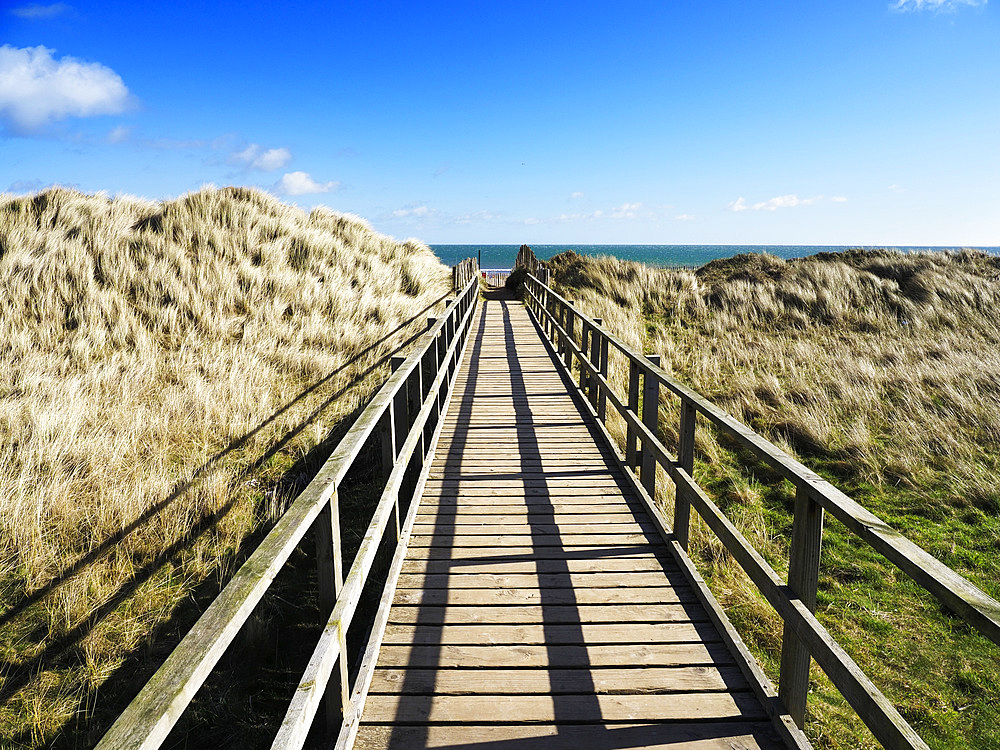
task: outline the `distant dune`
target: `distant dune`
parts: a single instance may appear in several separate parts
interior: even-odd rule
[[[0,197],[0,549],[3,612],[0,645],[7,666],[0,679],[0,740],[43,746],[60,737],[67,746],[88,745],[106,717],[91,715],[99,687],[106,711],[122,710],[107,678],[144,652],[147,638],[176,613],[196,588],[225,576],[244,537],[275,516],[309,471],[309,452],[367,396],[388,370],[385,357],[425,324],[425,314],[450,288],[450,273],[427,248],[415,242],[400,243],[377,234],[359,219],[319,209],[307,214],[258,191],[210,188],[164,203],[89,195],[58,189],[27,197]]]
[[[664,369],[794,455],[995,598],[1000,597],[1000,258],[976,251],[911,253],[879,250],[826,253],[790,261],[762,254],[716,260],[692,271],[664,270],[612,258],[592,259],[565,252],[549,262],[555,281],[580,305],[639,350],[661,354]],[[828,522],[823,544],[818,616],[933,747],[992,747],[1000,744],[998,706],[1000,649],[952,619],[891,566],[833,522]],[[699,429],[697,477],[778,571],[787,567],[792,495],[790,484],[774,481],[767,468]],[[704,573],[761,660],[773,665],[780,647],[781,623],[726,552],[696,525],[694,545]],[[813,673],[812,734],[824,748],[874,747],[872,740],[817,668]],[[667,445],[676,444],[676,404],[665,398],[662,404]],[[612,372],[622,393],[628,373]]]

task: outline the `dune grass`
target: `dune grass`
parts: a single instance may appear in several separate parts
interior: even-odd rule
[[[791,453],[995,598],[1000,588],[1000,259],[975,251],[903,254],[889,251],[853,251],[788,261],[765,255],[739,256],[692,270],[657,269],[611,258],[590,259],[567,252],[549,262],[557,286],[636,349],[661,355],[664,369]],[[991,747],[1000,745],[1000,650],[955,617],[829,516],[823,539],[818,617],[932,747]],[[703,421],[698,432],[696,477],[779,573],[786,571],[793,495],[791,486],[720,437]],[[693,524],[695,561],[768,673],[776,679],[782,623],[703,523]],[[806,732],[823,748],[877,747],[877,743],[814,664]],[[677,444],[677,404],[663,397],[660,422],[666,444]],[[612,376],[623,393],[628,372],[612,362]]]
[[[0,746],[90,745],[138,686],[124,676],[145,658],[158,659],[177,635],[164,626],[196,617],[199,598],[216,591],[241,557],[246,539],[268,525],[307,479],[317,454],[388,373],[387,356],[405,346],[450,288],[450,274],[425,245],[379,236],[359,219],[318,208],[307,214],[256,190],[205,189],[165,203],[52,190],[28,197],[0,197],[0,662]]]

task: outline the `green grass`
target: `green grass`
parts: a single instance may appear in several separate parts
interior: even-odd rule
[[[638,350],[662,354],[664,369],[778,445],[995,598],[1000,596],[1000,360],[1000,260],[980,253],[916,254],[853,251],[791,261],[764,256],[740,256],[690,271],[655,269],[613,259],[590,260],[568,252],[550,262],[558,286]],[[817,617],[932,748],[1000,747],[1000,649],[952,613],[828,514],[823,537]],[[794,488],[769,468],[699,420],[695,477],[777,572],[786,575]],[[692,548],[695,562],[767,673],[777,681],[782,622],[702,521],[693,521]],[[823,749],[879,746],[822,672],[813,665],[806,732]],[[677,404],[664,397],[660,409],[662,438],[668,446],[677,444]],[[612,378],[623,393],[625,369],[612,363]],[[670,509],[669,491],[660,499]]]

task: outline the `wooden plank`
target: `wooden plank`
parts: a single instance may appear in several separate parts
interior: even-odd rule
[[[443,625],[536,624],[564,624],[633,623],[700,622],[707,621],[707,616],[700,607],[686,604],[674,604],[552,605],[546,603],[541,605],[417,606],[393,606],[390,615],[390,622],[398,624]]]
[[[429,574],[448,575],[456,580],[465,580],[473,576],[492,576],[500,583],[506,574],[527,574],[537,581],[539,575],[573,575],[586,573],[605,576],[604,580],[611,586],[627,585],[633,578],[647,572],[659,573],[655,580],[665,579],[668,583],[675,584],[683,581],[675,565],[667,564],[651,552],[608,559],[577,559],[508,561],[498,560],[491,562],[488,572],[480,570],[478,566],[456,566],[447,561],[409,558],[404,562],[403,573],[425,576]],[[626,582],[622,573],[629,574]]]
[[[540,517],[552,519],[558,523],[578,524],[599,519],[601,523],[634,523],[637,517],[623,503],[621,508],[605,505],[590,505],[573,508],[540,507],[536,506],[530,509],[524,505],[464,506],[457,508],[423,508],[417,515],[417,523],[424,525],[437,523],[440,519],[442,523],[488,524],[503,518],[505,522],[531,523],[532,519]]]
[[[397,644],[445,644],[492,645],[523,644],[570,645],[607,643],[630,644],[653,643],[694,643],[721,640],[713,627],[700,623],[668,623],[640,624],[610,624],[556,625],[546,626],[535,624],[459,625],[427,625],[392,624],[387,627],[383,642]]]
[[[414,526],[414,537],[431,536],[443,536],[512,535],[537,537],[541,535],[564,537],[577,534],[601,533],[626,534],[640,534],[645,531],[653,531],[653,527],[647,522],[641,524],[634,522],[599,523],[595,522],[576,524],[559,524],[551,523],[551,519],[536,520],[532,522],[512,523],[510,517],[497,517],[507,522],[473,523],[450,521],[439,518],[435,523],[419,524]]]
[[[491,565],[501,562],[512,562],[522,560],[605,560],[609,558],[648,557],[658,554],[650,545],[645,544],[625,547],[619,545],[597,544],[586,546],[541,546],[537,548],[530,546],[504,546],[498,549],[496,545],[487,546],[427,547],[410,546],[409,559],[449,560],[466,568]]]
[[[365,720],[369,722],[477,722],[485,716],[497,715],[498,706],[502,706],[502,716],[524,722],[552,722],[558,717],[560,722],[591,721],[598,715],[606,722],[632,722],[636,721],[762,719],[766,716],[759,702],[749,693],[709,693],[618,696],[614,695],[512,696],[481,695],[471,696],[434,695],[430,696],[370,695],[366,703]]]
[[[748,685],[736,667],[718,669],[712,666],[679,667],[653,667],[570,669],[564,668],[532,669],[476,668],[471,669],[379,668],[375,670],[370,688],[372,693],[456,695],[546,695],[598,693],[612,695],[748,690]]]
[[[383,644],[379,664],[388,667],[480,667],[484,668],[539,667],[616,667],[629,664],[649,666],[691,666],[704,665],[725,666],[733,663],[732,654],[720,643],[654,643],[648,644],[572,645],[534,645],[516,644],[498,648],[492,645],[433,645]]]
[[[639,586],[626,588],[588,587],[588,579],[601,574],[578,574],[568,581],[568,576],[559,576],[562,586],[539,588],[537,578],[532,582],[533,576],[509,576],[504,579],[511,584],[525,584],[524,587],[503,587],[487,586],[460,588],[448,586],[433,587],[433,581],[425,583],[423,588],[397,588],[394,603],[400,605],[417,605],[448,606],[515,604],[575,605],[614,604],[651,604],[674,603],[691,600],[691,590],[671,587],[662,578],[663,586]],[[448,583],[466,585],[465,581],[457,581],[451,576]],[[487,576],[490,581],[495,580],[494,576]],[[536,587],[529,588],[534,583]]]
[[[576,725],[530,724],[450,725],[446,724],[410,726],[365,725],[359,730],[356,747],[360,750],[412,750],[418,748],[496,748],[508,746],[520,750],[579,750],[583,748],[626,748],[633,750],[757,750],[782,746],[768,722],[730,721],[726,722],[623,724],[580,724]]]
[[[485,535],[465,535],[447,534],[420,536],[414,536],[410,542],[412,548],[440,546],[449,547],[459,547],[468,546],[497,548],[502,549],[509,546],[538,547],[552,546],[573,547],[600,545],[641,545],[650,543],[650,538],[640,533],[631,534],[610,532],[608,533],[590,533],[535,535],[525,534]]]

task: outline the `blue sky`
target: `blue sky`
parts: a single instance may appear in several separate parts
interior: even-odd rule
[[[1000,246],[1000,19],[988,0],[879,0],[716,2],[362,2],[240,3],[0,2],[0,190],[25,193],[56,183],[93,191],[167,199],[208,184],[256,185],[305,208],[320,204],[364,217],[379,231],[432,243],[805,244]]]

